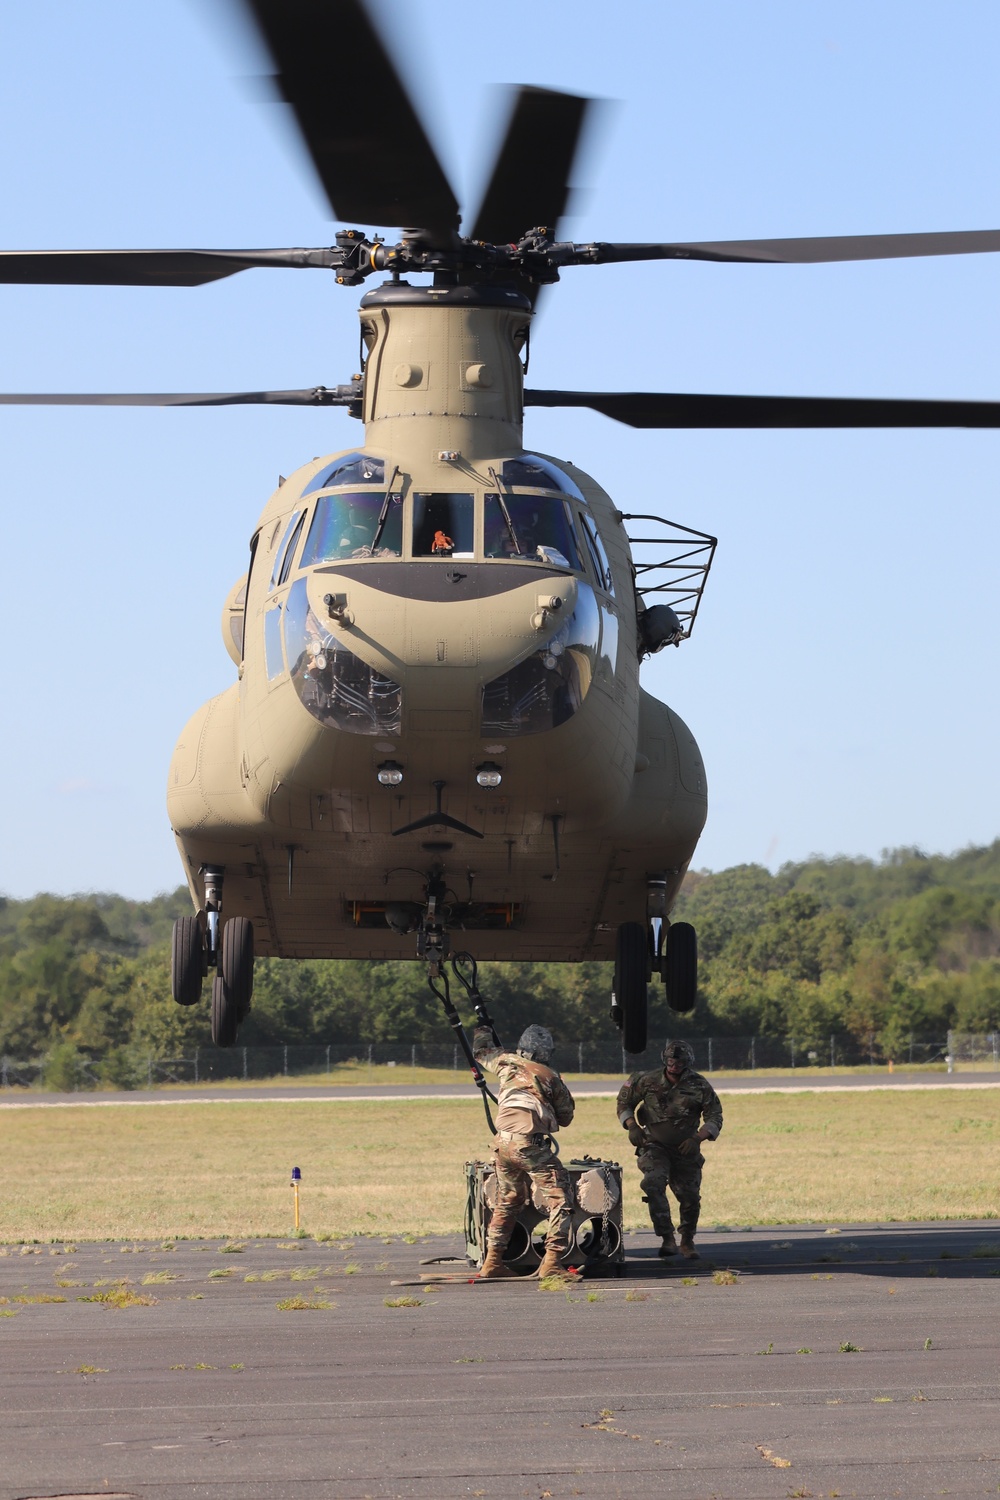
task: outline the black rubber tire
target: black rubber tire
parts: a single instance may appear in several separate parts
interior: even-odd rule
[[[648,1017],[649,946],[646,927],[644,923],[630,922],[619,925],[617,936],[615,972],[615,1001],[622,1013],[622,1040],[625,1051],[634,1054],[642,1053],[647,1046]]]
[[[698,980],[698,963],[696,931],[690,923],[678,922],[670,925],[667,934],[664,958],[664,978],[667,1003],[676,1013],[687,1014],[694,1010],[697,1002]]]
[[[174,1001],[182,1006],[190,1006],[200,1002],[205,966],[204,941],[200,925],[195,917],[184,917],[174,921],[172,933],[171,968],[171,990]]]
[[[232,1047],[236,1042],[239,1030],[240,1016],[234,999],[228,990],[221,974],[215,973],[212,983],[211,1021],[211,1034],[213,1043],[220,1048]]]
[[[239,1021],[249,1012],[253,990],[254,960],[254,931],[252,922],[244,917],[233,917],[226,922],[222,931],[220,969],[225,985],[237,1008]]]

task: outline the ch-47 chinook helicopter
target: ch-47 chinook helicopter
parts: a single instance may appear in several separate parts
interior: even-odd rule
[[[265,403],[345,408],[365,426],[352,450],[312,461],[281,482],[252,532],[249,567],[225,600],[222,631],[239,679],[198,711],[181,734],[169,772],[168,807],[197,915],[178,921],[173,936],[173,998],[193,1005],[212,970],[212,1037],[231,1046],[252,997],[254,952],[293,958],[405,957],[410,933],[432,979],[440,976],[454,933],[482,959],[616,960],[612,1015],[630,1052],[646,1046],[648,981],[658,973],[674,1010],[691,1010],[697,989],[695,932],[668,918],[706,817],[706,777],[695,740],[678,716],[639,687],[641,659],[691,634],[715,539],[654,517],[624,515],[597,482],[571,464],[523,449],[523,407],[587,407],[637,428],[1000,426],[1000,403],[525,390],[529,328],[539,293],[568,267],[655,259],[804,263],[998,251],[1000,231],[693,243],[570,243],[557,238],[588,100],[532,87],[519,90],[480,208],[463,234],[458,203],[362,0],[245,0],[338,221],[405,226],[394,245],[350,227],[327,249],[3,252],[2,282],[196,286],[255,267],[327,269],[342,288],[380,278],[360,300],[363,371],[333,388],[201,395],[7,395],[0,402],[189,406]]]

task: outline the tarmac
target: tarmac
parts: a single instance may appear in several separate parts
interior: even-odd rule
[[[474,1283],[459,1239],[316,1241],[185,1242],[0,1247],[0,1495],[6,1500],[43,1496],[168,1497],[451,1500],[455,1497],[598,1497],[602,1500],[783,1500],[788,1497],[996,1496],[1000,1483],[998,1307],[1000,1224],[988,1222],[711,1230],[700,1236],[701,1262],[660,1261],[650,1233],[627,1235],[623,1275],[589,1275],[563,1291],[543,1292],[535,1281]],[[92,1299],[123,1291],[150,1301],[122,1308]]]
[[[17,1087],[0,1090],[0,1108],[141,1105],[161,1106],[184,1103],[286,1102],[402,1100],[468,1098],[474,1087],[466,1075],[460,1083],[412,1085],[304,1085],[268,1083],[256,1086],[202,1084],[194,1087],[174,1086],[150,1090],[58,1093]],[[796,1093],[893,1090],[1000,1088],[1000,1072],[977,1072],[916,1074],[872,1069],[871,1073],[826,1075],[803,1072],[799,1080],[790,1081],[788,1073],[708,1076],[719,1094],[758,1092]],[[615,1098],[622,1078],[573,1079],[572,1088],[575,1097]]]

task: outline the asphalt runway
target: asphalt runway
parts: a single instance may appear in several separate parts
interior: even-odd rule
[[[389,1099],[466,1098],[476,1090],[468,1079],[453,1084],[403,1085],[300,1086],[268,1083],[257,1087],[210,1085],[151,1090],[60,1093],[13,1087],[0,1092],[0,1108],[133,1105],[165,1105],[181,1103],[286,1102],[334,1100],[368,1101]],[[995,1072],[943,1074],[888,1073],[880,1068],[869,1074],[840,1075],[802,1074],[800,1080],[790,1081],[788,1074],[709,1077],[720,1094],[755,1092],[784,1093],[935,1089],[979,1089],[1000,1087],[1000,1074]],[[571,1082],[576,1097],[616,1097],[621,1079],[607,1078]]]
[[[701,1264],[660,1263],[651,1234],[630,1234],[622,1278],[589,1277],[564,1292],[542,1292],[534,1282],[420,1284],[429,1257],[460,1254],[459,1241],[248,1242],[242,1253],[220,1253],[220,1241],[152,1245],[7,1248],[0,1258],[0,1381],[3,1500],[42,1496],[210,1497],[214,1500],[302,1497],[444,1500],[467,1496],[605,1500],[785,1500],[786,1496],[903,1497],[995,1495],[1000,1485],[998,1322],[1000,1224],[790,1227],[703,1234]],[[123,1276],[156,1303],[123,1309],[79,1298],[106,1295]],[[294,1296],[332,1306],[280,1311],[278,1301]],[[737,1272],[735,1284],[715,1284],[712,1265]],[[387,1307],[397,1297],[413,1297],[419,1306]]]

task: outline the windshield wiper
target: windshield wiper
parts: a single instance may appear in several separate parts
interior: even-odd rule
[[[385,499],[379,515],[376,531],[373,537],[370,549],[370,555],[374,555],[382,536],[386,523],[390,506],[393,498],[392,485],[399,473],[398,464],[394,470],[390,479]]]

